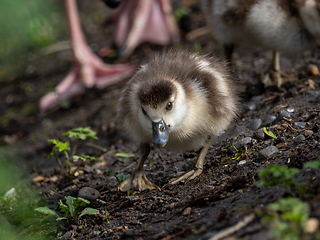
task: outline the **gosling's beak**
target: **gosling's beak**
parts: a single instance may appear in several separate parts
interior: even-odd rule
[[[152,122],[153,134],[153,144],[158,147],[164,147],[166,144],[169,138],[169,129],[163,119],[162,119],[158,122]]]

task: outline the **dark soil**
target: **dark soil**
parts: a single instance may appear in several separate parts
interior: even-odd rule
[[[24,157],[24,165],[29,178],[42,193],[49,207],[57,211],[59,215],[63,215],[57,206],[60,200],[65,201],[65,196],[77,196],[81,187],[92,187],[100,192],[102,201],[92,201],[90,207],[100,210],[100,215],[84,217],[69,224],[60,222],[53,238],[63,237],[69,239],[207,239],[224,229],[235,225],[254,212],[254,218],[237,231],[226,236],[235,239],[271,239],[270,226],[263,222],[259,213],[269,204],[281,198],[290,196],[289,192],[281,187],[258,187],[258,171],[274,164],[301,169],[304,162],[319,160],[320,146],[319,142],[320,112],[320,77],[311,75],[307,69],[308,64],[320,65],[320,44],[312,50],[297,56],[281,56],[281,64],[284,71],[295,74],[297,80],[280,88],[264,88],[259,79],[271,61],[269,52],[242,48],[236,48],[234,56],[234,65],[236,81],[242,100],[238,120],[233,123],[227,132],[215,139],[207,154],[205,167],[201,176],[190,182],[173,186],[157,191],[131,192],[131,196],[117,191],[118,183],[114,176],[104,173],[105,169],[116,173],[131,173],[138,161],[138,143],[130,141],[115,120],[114,112],[121,91],[125,85],[125,81],[104,90],[89,89],[84,95],[73,98],[68,108],[61,108],[43,115],[36,111],[26,111],[35,105],[48,88],[57,83],[66,75],[70,67],[67,61],[61,61],[59,53],[30,62],[28,67],[34,69],[31,73],[27,73],[0,87],[0,115],[4,116],[10,108],[14,112],[0,128],[2,144],[9,145],[17,149]],[[62,134],[71,128],[90,126],[97,134],[99,140],[87,141],[79,145],[77,155],[84,154],[101,158],[104,162],[91,162],[81,165],[76,177],[70,178],[61,173],[58,163],[54,157],[44,160],[53,147],[47,139],[63,139]],[[146,176],[161,188],[173,177],[182,172],[192,168],[196,160],[198,152],[175,153],[162,149],[153,148],[145,165]],[[209,34],[198,37],[192,42],[186,42],[185,33],[206,25],[197,5],[192,8],[192,13],[182,19],[181,27],[182,45],[191,50],[201,43],[203,53],[213,53],[220,58],[222,50],[212,39]],[[93,13],[101,11],[101,4],[95,1],[81,1],[81,18],[88,42],[100,48],[112,44],[110,27],[104,30],[105,36],[98,27],[88,30]],[[310,216],[320,220],[320,206],[316,200],[320,198],[319,171],[315,172],[311,182],[305,176],[309,174],[308,170],[303,170],[294,177],[298,183],[308,183],[309,192],[313,197],[302,198],[312,209]],[[162,48],[144,44],[137,48],[128,61],[138,64],[152,52]],[[33,93],[28,95],[22,86],[27,82],[37,87]],[[270,155],[263,155],[262,150],[274,145],[278,151]],[[277,139],[265,135],[262,130],[265,125],[276,135]],[[130,158],[116,157],[114,153],[134,153],[136,157]],[[301,197],[295,189],[290,189],[296,197]],[[254,126],[258,118],[263,123],[259,126]],[[108,211],[108,221],[104,217]]]

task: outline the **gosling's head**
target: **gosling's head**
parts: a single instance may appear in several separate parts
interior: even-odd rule
[[[152,135],[152,141],[155,146],[164,147],[168,141],[170,132],[174,132],[187,114],[187,106],[185,97],[185,93],[181,85],[171,79],[160,78],[153,79],[140,85],[137,92],[140,109],[138,111],[138,118],[142,128],[147,132]]]

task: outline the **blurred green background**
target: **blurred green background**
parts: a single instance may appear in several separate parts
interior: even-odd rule
[[[62,1],[52,0],[30,0],[26,1],[22,0],[2,0],[0,4],[0,83],[7,82],[24,71],[28,60],[36,58],[39,53],[39,50],[53,43],[66,34],[67,30],[67,24],[62,4]]]

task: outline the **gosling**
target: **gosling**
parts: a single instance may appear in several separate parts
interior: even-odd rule
[[[202,148],[193,169],[171,180],[169,184],[184,182],[194,179],[202,173],[206,154],[212,142],[213,137],[217,135],[227,128],[232,120],[236,117],[238,100],[234,85],[223,64],[212,58],[197,55],[187,52],[177,52],[170,50],[163,53],[155,54],[147,64],[142,65],[128,83],[122,94],[117,110],[118,119],[123,125],[127,133],[136,141],[140,143],[140,156],[138,165],[129,178],[120,185],[119,190],[124,191],[131,189],[139,189],[140,191],[148,189],[161,189],[148,180],[143,169],[143,165],[150,151],[150,144],[175,151],[182,151],[197,150]]]
[[[202,8],[212,32],[216,39],[223,44],[227,60],[231,62],[232,53],[235,45],[258,47],[274,51],[272,65],[262,79],[266,86],[273,85],[280,87],[284,82],[293,80],[293,77],[281,73],[279,58],[279,52],[294,54],[300,53],[314,46],[320,37],[320,0],[224,0],[201,0]]]

